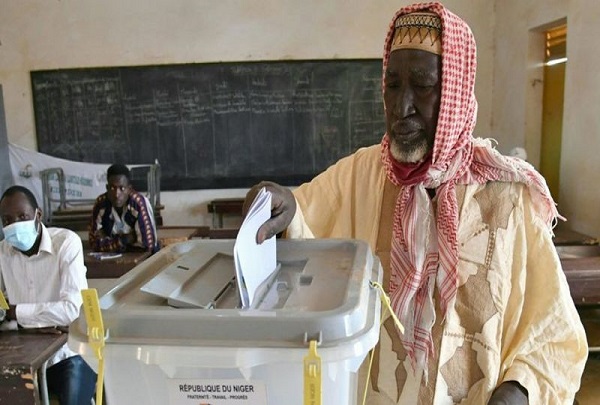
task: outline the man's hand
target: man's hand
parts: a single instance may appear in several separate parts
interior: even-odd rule
[[[122,234],[123,238],[123,240],[127,246],[130,245],[134,244],[137,240],[137,239],[136,235],[134,231],[131,232],[126,234]]]
[[[259,229],[257,233],[256,240],[258,244],[262,244],[266,240],[286,229],[290,223],[296,211],[296,202],[294,196],[288,188],[273,182],[263,181],[250,189],[246,195],[242,211],[244,217],[246,215],[259,190],[264,187],[272,194],[271,211],[271,218],[264,223]]]
[[[496,388],[491,397],[487,405],[526,405],[529,403],[527,390],[515,381],[506,381]]]

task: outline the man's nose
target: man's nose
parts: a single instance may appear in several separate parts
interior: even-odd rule
[[[407,117],[415,113],[416,109],[414,103],[414,93],[409,86],[403,86],[398,93],[396,103],[395,112],[398,117],[403,118]]]

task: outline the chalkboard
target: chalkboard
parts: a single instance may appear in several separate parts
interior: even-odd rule
[[[161,164],[161,190],[249,187],[260,180],[271,180],[287,185],[296,185],[309,180],[337,160],[361,147],[379,142],[384,132],[384,118],[381,91],[381,59],[354,60],[257,62],[193,64],[48,70],[31,72],[38,151],[54,156],[83,162],[145,164],[157,161]]]

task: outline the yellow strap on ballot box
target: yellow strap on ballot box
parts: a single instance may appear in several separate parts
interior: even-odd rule
[[[10,309],[9,308],[9,306],[1,290],[0,292],[0,308],[6,310]]]
[[[309,343],[309,353],[304,358],[304,405],[321,405],[322,401],[322,391],[321,368],[321,359],[316,350],[317,345],[317,341],[311,340]]]
[[[391,305],[391,301],[389,297],[380,283],[372,281],[369,282],[372,288],[377,288],[380,293],[380,298],[382,303],[384,307],[384,310],[389,312],[396,326],[401,333],[404,334],[404,327],[399,320],[396,315]],[[384,317],[382,315],[382,320]]]
[[[392,318],[398,330],[403,334],[404,332],[404,327],[399,320],[396,315],[391,305],[391,301],[389,297],[385,291],[382,285],[378,282],[370,281],[370,286],[377,289],[380,294],[380,299],[382,303],[383,307],[383,311],[381,319],[384,320],[387,311]],[[362,404],[366,405],[367,394],[373,360],[373,348],[370,353],[369,360],[368,371],[364,391]]]
[[[99,304],[97,289],[86,289],[81,291],[83,299],[83,306],[87,324],[88,342],[99,362],[98,369],[98,376],[96,388],[96,404],[102,404],[104,372],[104,361],[103,352],[105,344],[105,336],[102,316]]]

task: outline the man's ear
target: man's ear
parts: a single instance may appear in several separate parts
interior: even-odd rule
[[[36,214],[35,219],[37,219],[39,223],[42,223],[43,221],[43,213],[41,209],[41,208],[38,207],[36,211]]]

